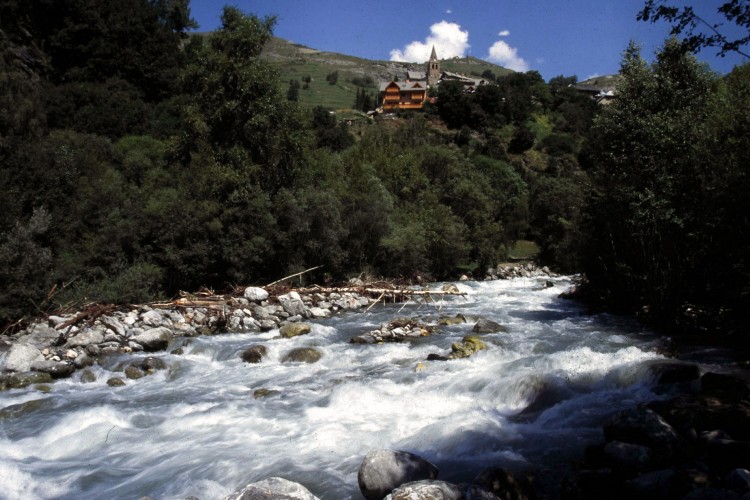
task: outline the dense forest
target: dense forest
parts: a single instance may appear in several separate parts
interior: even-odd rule
[[[194,35],[188,0],[124,0],[112,3],[87,0],[0,0],[0,184],[0,324],[85,301],[138,302],[205,287],[220,289],[269,281],[314,266],[321,266],[313,281],[338,280],[363,273],[394,277],[454,278],[465,273],[482,279],[486,268],[504,260],[517,240],[528,239],[540,245],[539,260],[563,272],[584,272],[586,296],[604,305],[661,319],[706,314],[714,320],[748,305],[748,170],[750,150],[750,66],[741,66],[723,78],[697,62],[683,44],[668,40],[652,65],[632,46],[625,49],[616,101],[605,108],[571,88],[576,76],[559,76],[546,83],[536,71],[505,75],[467,95],[459,85],[441,84],[434,106],[352,128],[325,109],[302,109],[261,54],[275,21],[225,7],[220,29],[208,35]]]

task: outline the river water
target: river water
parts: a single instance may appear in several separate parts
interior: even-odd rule
[[[53,384],[48,394],[30,388],[0,393],[0,489],[0,498],[154,498],[220,498],[247,483],[278,475],[302,484],[323,499],[360,498],[356,472],[366,452],[378,448],[407,450],[429,459],[440,468],[439,478],[455,482],[470,481],[484,466],[503,465],[516,470],[535,469],[538,477],[548,475],[581,456],[585,445],[601,440],[601,421],[614,411],[657,397],[648,366],[662,359],[655,338],[635,323],[607,315],[587,315],[578,304],[557,297],[572,284],[567,277],[459,283],[467,297],[449,297],[439,302],[386,305],[314,322],[311,334],[293,339],[276,339],[277,331],[193,338],[181,355],[161,354],[170,368],[115,389],[105,383],[112,373],[97,365],[98,382],[83,384],[79,375]],[[460,313],[468,317],[468,324],[440,328],[434,335],[410,343],[363,345],[348,344],[349,338],[375,328],[397,316],[416,316],[428,323]],[[463,360],[424,361],[429,353],[448,354],[451,344],[469,333],[476,317],[488,318],[507,326],[508,332],[482,336],[488,348]],[[315,346],[324,356],[315,364],[280,362],[291,348]],[[237,353],[257,342],[266,345],[269,355],[259,364],[242,363]],[[257,400],[252,394],[260,387],[279,392]],[[108,369],[133,358],[124,355],[103,363]]]

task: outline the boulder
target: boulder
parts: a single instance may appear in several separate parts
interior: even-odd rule
[[[254,399],[261,399],[263,398],[272,396],[280,393],[280,391],[270,389],[266,388],[259,388],[254,391],[253,394]]]
[[[634,477],[638,474],[655,469],[658,463],[652,449],[642,445],[613,441],[606,444],[602,449],[604,464],[612,468],[620,477]]]
[[[145,324],[157,327],[162,326],[165,319],[161,313],[157,310],[150,310],[141,314],[140,317],[141,321]]]
[[[282,362],[297,362],[314,363],[321,359],[322,355],[317,349],[309,347],[300,348],[294,349],[289,352],[283,357]]]
[[[260,302],[266,300],[269,296],[268,292],[262,288],[256,287],[247,287],[244,291],[244,298],[252,302]]]
[[[96,375],[93,371],[89,369],[86,369],[81,372],[80,381],[83,383],[92,383],[96,381],[97,379]]]
[[[127,378],[132,380],[136,380],[144,377],[145,373],[138,367],[133,365],[129,365],[124,369],[124,373]]]
[[[30,371],[32,363],[38,361],[44,361],[44,357],[39,349],[31,345],[17,343],[12,346],[8,352],[1,368],[5,371],[22,372]]]
[[[243,351],[240,355],[241,359],[245,362],[250,363],[260,363],[263,357],[267,355],[267,350],[265,346],[261,345],[253,345]]]
[[[125,386],[125,382],[120,378],[118,377],[114,377],[107,380],[107,385],[111,387],[120,387]]]
[[[61,335],[61,333],[46,325],[36,324],[29,327],[27,335],[19,339],[19,343],[35,347],[38,349],[42,349],[49,346],[56,345]]]
[[[666,456],[672,456],[685,450],[685,443],[672,426],[653,410],[643,407],[638,407],[619,412],[606,421],[603,428],[606,442],[618,441],[646,446],[658,451]]]
[[[94,344],[99,344],[104,342],[104,334],[100,331],[93,329],[87,329],[80,332],[75,336],[68,339],[65,347],[85,347]]]
[[[281,337],[286,338],[290,338],[302,335],[310,334],[311,330],[311,325],[304,323],[285,323],[280,329],[280,333]]]
[[[448,357],[451,359],[456,359],[467,358],[479,351],[486,349],[486,345],[478,337],[472,336],[467,336],[463,338],[462,342],[454,342],[451,347],[452,352]]]
[[[52,377],[49,373],[39,372],[26,372],[22,373],[18,373],[0,374],[0,390],[6,390],[26,387],[33,384],[48,383],[52,381]]]
[[[367,500],[380,500],[386,495],[405,483],[436,478],[438,474],[438,468],[428,461],[416,455],[405,451],[373,450],[366,455],[358,471],[358,482],[360,490]]]
[[[132,338],[132,340],[143,346],[144,350],[152,352],[153,351],[163,350],[167,348],[169,343],[172,338],[172,334],[169,328],[163,327],[157,327],[146,331]]]
[[[438,319],[438,324],[445,326],[451,326],[466,323],[466,319],[463,315],[459,313],[454,317],[442,317]]]
[[[126,329],[124,325],[116,318],[109,316],[102,316],[101,321],[105,326],[119,336],[124,337],[126,333]]]
[[[493,321],[484,318],[480,318],[476,323],[472,329],[472,333],[483,334],[502,332],[508,332],[507,328]]]
[[[278,299],[284,311],[290,315],[299,315],[305,317],[309,317],[309,311],[297,292],[290,292],[290,293],[278,296]]]
[[[491,492],[498,497],[508,500],[528,500],[533,497],[533,492],[531,484],[527,476],[516,477],[511,471],[498,466],[483,469],[472,482],[488,492]]]
[[[64,378],[70,376],[75,371],[75,367],[72,365],[64,362],[48,360],[41,361],[36,361],[31,364],[31,369],[35,371],[47,373],[54,379]]]
[[[224,500],[318,500],[318,498],[302,485],[279,477],[272,477],[254,483],[250,483],[241,489],[224,497]]]
[[[441,288],[442,291],[447,293],[456,294],[460,293],[460,291],[458,287],[454,284],[450,283],[445,283]]]
[[[433,480],[422,480],[404,484],[394,489],[383,500],[463,500],[465,497],[462,489],[453,484],[441,481]]]
[[[319,307],[313,307],[309,309],[312,318],[327,318],[331,316],[331,314],[330,310],[325,308]]]
[[[167,365],[163,359],[159,357],[149,356],[142,360],[138,366],[143,370],[147,372],[153,372],[159,370],[166,369]]]

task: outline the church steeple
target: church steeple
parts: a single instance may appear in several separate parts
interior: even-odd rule
[[[427,85],[435,85],[439,81],[440,75],[440,64],[436,52],[434,45],[433,44],[431,55],[429,60],[427,64]]]

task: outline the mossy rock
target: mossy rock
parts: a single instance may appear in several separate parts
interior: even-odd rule
[[[132,365],[128,365],[124,371],[125,375],[128,379],[135,380],[142,378],[146,375],[140,368]]]
[[[466,324],[466,319],[463,315],[459,313],[454,317],[442,317],[438,320],[438,324],[444,326],[450,326],[462,324]]]
[[[86,369],[81,372],[81,376],[80,379],[82,383],[92,383],[96,381],[97,379],[96,375],[93,371],[89,369]]]
[[[23,388],[33,384],[43,384],[52,382],[53,380],[52,376],[48,373],[44,372],[26,372],[22,373],[0,374],[0,390],[5,390]]]
[[[32,400],[22,403],[13,405],[3,408],[0,412],[0,423],[4,420],[23,417],[40,409],[41,409],[49,398]]]
[[[485,343],[475,336],[467,336],[463,338],[462,342],[454,342],[452,345],[452,352],[448,358],[455,359],[467,358],[479,351],[487,349]]]
[[[311,331],[311,325],[304,323],[285,323],[280,329],[280,333],[281,337],[286,338],[291,338],[303,335],[309,334]]]
[[[121,387],[126,385],[124,381],[120,378],[118,377],[114,377],[107,380],[107,384],[111,387]]]
[[[322,355],[317,349],[309,347],[301,348],[294,349],[285,355],[282,361],[285,362],[297,362],[314,363],[321,359]]]

